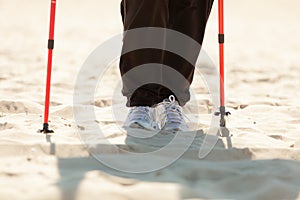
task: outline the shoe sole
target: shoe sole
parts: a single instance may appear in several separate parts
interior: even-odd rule
[[[155,130],[146,127],[142,125],[137,122],[132,123],[129,127],[132,128],[136,128],[146,130],[153,131]]]
[[[140,124],[136,122],[133,123],[128,127],[133,128],[147,129],[145,127]]]

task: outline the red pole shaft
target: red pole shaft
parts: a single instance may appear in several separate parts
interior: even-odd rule
[[[46,87],[45,104],[44,119],[44,123],[46,124],[48,123],[49,115],[50,97],[51,76],[52,68],[53,49],[54,47],[54,32],[55,18],[56,4],[56,0],[51,0],[50,20],[50,22],[49,39],[48,42],[48,55],[47,72]]]
[[[224,82],[225,78],[224,71],[224,0],[218,0],[218,4],[219,22],[219,51],[220,77],[220,101],[221,107],[224,107],[225,105],[225,95]]]

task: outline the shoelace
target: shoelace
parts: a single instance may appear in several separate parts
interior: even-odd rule
[[[176,100],[174,96],[172,94],[167,101],[166,99],[165,102],[165,114],[169,123],[182,123],[183,119],[182,108],[178,105],[176,105]]]
[[[148,122],[152,120],[151,119],[149,113],[149,108],[140,106],[136,107],[135,107],[130,110],[130,120],[137,120],[142,119],[148,121]],[[133,113],[135,114],[132,114]]]

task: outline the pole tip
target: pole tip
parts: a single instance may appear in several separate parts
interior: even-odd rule
[[[48,123],[44,123],[43,125],[43,129],[41,129],[40,128],[39,133],[49,134],[47,133],[54,133],[54,131],[53,130],[49,130],[49,124]]]

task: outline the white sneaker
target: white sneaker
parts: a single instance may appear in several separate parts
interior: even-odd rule
[[[159,128],[157,123],[155,120],[155,111],[154,109],[147,106],[139,106],[135,107],[132,107],[130,110],[126,120],[123,127],[138,128],[150,130],[159,130]]]
[[[167,99],[166,99],[161,103],[156,106],[156,111],[157,115],[156,117],[159,122],[160,122],[161,130],[174,132],[181,131],[186,131],[190,130],[185,120],[183,115],[182,108],[175,99],[176,98],[172,95]]]

